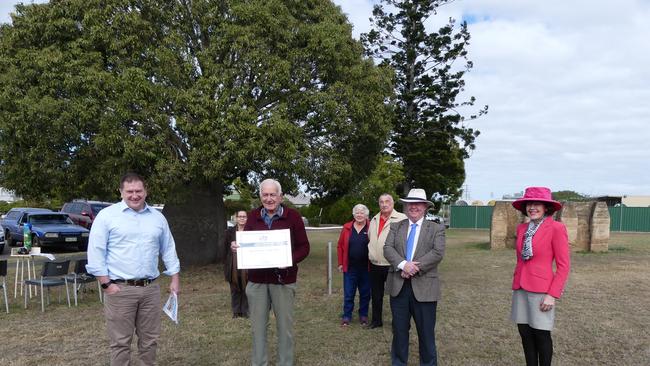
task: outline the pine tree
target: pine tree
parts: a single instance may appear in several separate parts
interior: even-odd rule
[[[467,126],[465,117],[457,110],[475,103],[474,96],[463,102],[457,100],[465,87],[464,75],[474,66],[467,58],[470,35],[465,21],[458,26],[453,18],[435,32],[428,31],[425,25],[432,16],[436,15],[439,7],[449,2],[448,0],[409,0],[405,1],[383,0],[381,4],[375,5],[371,21],[373,29],[361,37],[369,55],[381,61],[382,65],[389,65],[395,70],[395,95],[394,124],[389,149],[403,165],[406,179],[403,189],[405,194],[411,187],[424,188],[428,194],[436,193],[453,198],[459,197],[465,177],[464,161],[475,147],[475,140],[480,132]],[[467,118],[471,120],[487,112],[487,105]],[[458,66],[459,60],[465,64]]]

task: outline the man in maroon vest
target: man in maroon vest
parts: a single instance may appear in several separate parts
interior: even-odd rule
[[[252,358],[252,365],[268,365],[267,338],[267,325],[269,321],[269,309],[273,310],[276,319],[278,342],[278,354],[277,365],[294,365],[293,327],[294,311],[294,302],[298,269],[297,264],[306,258],[310,250],[310,246],[301,215],[295,210],[282,205],[282,190],[279,182],[272,179],[263,180],[259,187],[262,206],[251,211],[244,230],[275,230],[286,229],[290,230],[293,266],[285,268],[250,269],[248,273],[249,279],[246,292],[249,302],[249,312],[253,335]]]

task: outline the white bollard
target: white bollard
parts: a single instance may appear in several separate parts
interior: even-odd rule
[[[332,241],[328,242],[328,264],[327,273],[328,279],[327,277],[328,285],[328,295],[332,295]]]

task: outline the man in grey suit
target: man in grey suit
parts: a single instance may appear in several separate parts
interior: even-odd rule
[[[387,280],[387,287],[390,294],[390,303],[393,320],[392,322],[393,338],[391,349],[391,361],[394,366],[407,365],[409,340],[410,320],[413,316],[417,328],[420,360],[420,365],[437,365],[437,355],[435,341],[436,308],[440,295],[440,285],[437,268],[443,257],[445,248],[445,235],[444,226],[424,219],[428,207],[432,205],[423,189],[411,189],[407,197],[401,199],[408,219],[391,225],[384,247],[384,256],[391,265]]]

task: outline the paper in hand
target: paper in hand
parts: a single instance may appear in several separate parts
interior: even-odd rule
[[[178,303],[177,296],[175,292],[171,292],[170,296],[165,304],[162,309],[167,316],[174,322],[178,325]]]

